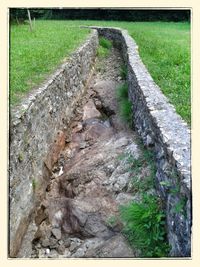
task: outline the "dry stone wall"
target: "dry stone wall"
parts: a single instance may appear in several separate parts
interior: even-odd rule
[[[191,254],[191,227],[192,223],[191,192],[191,171],[190,148],[191,144],[190,139],[190,131],[187,125],[176,112],[174,108],[169,102],[167,98],[163,95],[160,89],[155,83],[142,62],[139,55],[137,46],[133,39],[128,35],[127,31],[116,28],[111,28],[91,27],[98,30],[99,35],[107,38],[113,40],[115,44],[121,48],[125,63],[128,69],[128,78],[129,97],[132,102],[133,118],[135,128],[141,137],[145,145],[155,151],[156,162],[157,166],[156,180],[156,184],[158,192],[162,198],[167,217],[168,238],[171,249],[170,255],[174,257],[189,257]]]
[[[86,42],[71,56],[69,60],[60,67],[48,80],[43,86],[32,92],[26,100],[18,107],[11,111],[10,120],[10,157],[9,161],[10,185],[10,223],[9,240],[10,248],[9,257],[15,257],[19,250],[23,237],[34,214],[35,209],[44,196],[45,190],[48,183],[49,172],[57,159],[61,150],[65,144],[65,137],[68,124],[73,115],[73,111],[79,98],[82,96],[94,62],[98,45],[98,37],[97,32],[93,30]]]

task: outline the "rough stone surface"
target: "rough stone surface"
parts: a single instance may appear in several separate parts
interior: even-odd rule
[[[128,35],[127,31],[116,28],[91,27],[98,30],[99,35],[112,40],[121,50],[128,69],[128,77],[129,97],[133,104],[133,119],[135,128],[143,140],[144,144],[155,151],[157,166],[157,189],[165,204],[167,216],[168,233],[168,237],[171,248],[171,256],[180,257],[184,256],[186,257],[191,255],[191,227],[192,223],[191,206],[191,161],[190,156],[191,152],[190,147],[190,131],[187,125],[175,111],[174,107],[169,103],[167,98],[162,94],[160,89],[154,82],[140,58],[137,45],[132,38]],[[184,203],[182,210],[176,213],[173,205],[177,206],[181,203]]]
[[[51,225],[51,231],[58,241],[51,245],[45,240],[47,248],[51,249],[46,257],[53,255],[58,258],[63,257],[77,258],[100,257],[134,257],[135,253],[126,242],[121,233],[122,227],[122,223],[118,217],[119,213],[118,207],[122,202],[122,197],[116,198],[123,190],[125,195],[127,192],[131,178],[128,170],[130,166],[118,158],[124,153],[131,154],[133,158],[138,158],[139,148],[134,142],[134,132],[123,125],[123,121],[119,120],[118,125],[121,124],[118,131],[115,127],[115,123],[111,124],[110,121],[111,112],[108,108],[106,100],[106,85],[109,92],[109,102],[114,103],[112,111],[117,114],[118,110],[115,91],[120,68],[116,69],[117,75],[112,76],[113,66],[122,64],[122,60],[118,55],[118,50],[113,48],[111,56],[113,60],[107,59],[108,63],[106,65],[111,73],[112,80],[101,83],[104,92],[101,94],[94,90],[95,85],[100,83],[100,78],[104,79],[104,75],[94,72],[93,77],[90,82],[88,91],[79,104],[79,111],[80,117],[75,116],[74,120],[71,124],[72,131],[71,138],[62,152],[57,164],[53,167],[54,173],[54,177],[50,182],[45,200],[41,204],[44,213],[49,216],[41,223],[45,231],[44,223]],[[44,239],[45,234],[40,234],[33,244],[33,255],[37,257],[44,254],[38,250],[43,251]],[[109,221],[112,216],[118,218],[114,224],[110,224]],[[96,119],[97,109],[98,105],[100,116]],[[60,228],[59,237],[54,231]],[[51,251],[55,249],[58,255]],[[53,239],[51,234],[49,238],[49,240]],[[80,131],[75,130],[78,126]],[[61,168],[62,170],[61,175],[59,175]],[[37,246],[41,243],[41,247]],[[113,65],[113,62],[118,63]]]
[[[88,119],[101,117],[101,113],[97,110],[93,101],[91,100],[84,106],[83,115],[83,121]]]
[[[57,228],[53,228],[55,229],[52,229],[52,233],[55,237],[56,239],[60,240],[61,238],[61,230]]]
[[[10,132],[10,164],[9,168],[10,174],[10,249],[9,256],[15,257],[20,247],[22,239],[32,218],[31,215],[37,203],[43,199],[45,190],[48,182],[49,172],[57,159],[60,151],[63,147],[64,135],[67,135],[67,126],[71,119],[77,102],[83,94],[95,58],[98,41],[97,32],[93,31],[86,42],[75,52],[72,55],[69,60],[60,67],[48,80],[43,86],[32,92],[26,100],[22,104],[11,111]],[[58,132],[62,134],[62,138],[58,141],[57,136]],[[59,130],[64,130],[63,134]]]
[[[133,250],[128,246],[124,238],[120,235],[117,235],[115,236],[104,243],[104,245],[100,248],[98,248],[91,253],[94,255],[96,255],[96,257],[111,258],[132,258],[134,254],[133,255]]]

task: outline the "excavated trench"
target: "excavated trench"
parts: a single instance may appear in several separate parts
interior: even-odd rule
[[[19,253],[22,257],[26,254],[33,258],[92,258],[101,257],[105,258],[110,257],[114,258],[123,257],[137,257],[137,252],[131,248],[122,234],[122,224],[120,220],[110,223],[113,217],[118,218],[119,212],[119,206],[138,198],[138,196],[134,191],[134,186],[132,182],[132,174],[126,161],[119,157],[124,154],[130,155],[137,160],[141,154],[140,149],[136,142],[136,135],[119,116],[119,109],[116,97],[116,89],[123,81],[120,75],[120,69],[123,63],[120,53],[115,47],[107,58],[97,58],[95,70],[88,86],[87,91],[75,112],[74,118],[70,126],[69,133],[66,140],[66,145],[53,169],[49,184],[46,190],[46,196],[37,212],[34,223],[30,226]],[[147,165],[142,171],[140,179],[145,179],[150,169]],[[30,246],[28,244],[30,233],[37,229]]]

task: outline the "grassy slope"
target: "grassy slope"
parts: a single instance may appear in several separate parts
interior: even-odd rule
[[[103,21],[36,21],[36,33],[32,35],[29,31],[28,26],[12,26],[11,31],[11,73],[10,77],[11,97],[11,101],[14,102],[19,92],[26,91],[31,87],[38,84],[43,79],[45,74],[51,72],[61,61],[67,55],[84,39],[88,31],[84,29],[77,31],[77,26],[82,25],[96,25],[120,27],[128,30],[129,34],[134,38],[138,45],[141,58],[147,67],[152,76],[163,92],[169,99],[171,103],[175,106],[178,113],[190,124],[191,101],[190,94],[190,26],[188,23],[146,22],[119,22],[111,21],[107,22]]]
[[[36,21],[36,32],[30,33],[28,25],[21,25],[19,26],[15,25],[11,26],[10,35],[10,96],[11,104],[17,103],[21,96],[45,79],[47,74],[51,73],[63,60],[65,58],[81,44],[89,32],[89,29],[76,30],[78,29],[73,27],[69,28],[67,22],[63,21]]]

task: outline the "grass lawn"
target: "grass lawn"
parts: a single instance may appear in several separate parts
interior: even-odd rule
[[[189,23],[157,22],[132,22],[100,21],[80,21],[36,21],[36,33],[30,33],[28,25],[11,27],[10,54],[10,83],[11,103],[16,102],[18,96],[43,80],[46,74],[50,72],[73,50],[82,42],[88,33],[88,29],[78,29],[77,26],[82,25],[97,25],[119,27],[126,29],[139,46],[139,52],[142,59],[155,81],[160,87],[163,92],[175,107],[177,111],[189,125],[191,122],[191,107],[190,84],[190,27]]]
[[[36,21],[36,27],[35,32],[30,32],[28,25],[12,25],[10,31],[10,99],[11,105],[18,103],[22,96],[32,88],[42,82],[48,74],[55,70],[58,65],[62,63],[62,61],[84,41],[90,30],[86,29],[78,30],[74,27],[68,27],[68,22],[62,21]]]

